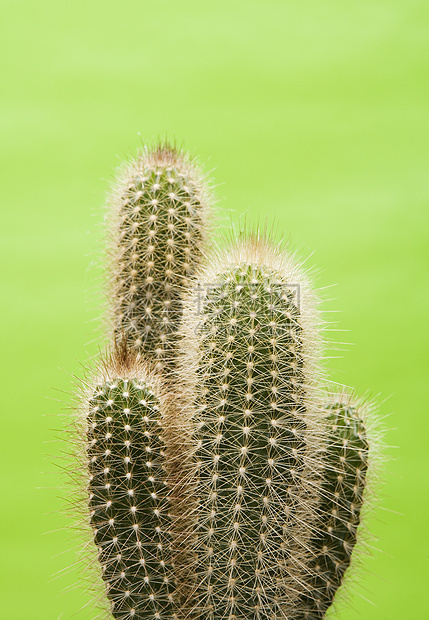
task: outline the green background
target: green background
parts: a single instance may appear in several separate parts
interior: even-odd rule
[[[378,538],[373,559],[365,559],[363,572],[347,604],[338,609],[341,620],[429,619],[428,467],[428,399],[425,259],[428,253],[429,175],[429,3],[425,0],[207,0],[36,1],[2,0],[0,11],[1,82],[0,151],[2,293],[1,362],[1,607],[1,620],[89,620],[93,615],[81,584],[64,509],[63,477],[56,463],[67,446],[60,441],[73,378],[102,343],[98,329],[103,304],[99,271],[104,197],[115,167],[144,141],[169,134],[199,156],[216,179],[220,213],[226,228],[246,212],[251,223],[274,221],[279,238],[284,232],[318,270],[317,285],[325,289],[326,309],[342,311],[334,316],[340,331],[330,337],[348,343],[328,361],[333,378],[377,397],[387,431],[386,467],[381,507],[375,511],[368,525]]]

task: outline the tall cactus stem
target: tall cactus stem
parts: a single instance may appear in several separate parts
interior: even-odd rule
[[[305,582],[304,568],[310,556],[308,548],[317,520],[317,493],[326,430],[324,413],[318,404],[317,359],[320,337],[315,298],[307,278],[292,258],[273,247],[264,239],[253,237],[232,247],[214,261],[200,279],[200,299],[193,293],[188,300],[183,323],[182,382],[187,383],[193,365],[198,408],[197,463],[199,470],[199,518],[197,548],[199,559],[197,571],[198,590],[194,603],[194,613],[208,620],[221,618],[259,620],[272,617],[287,618]]]

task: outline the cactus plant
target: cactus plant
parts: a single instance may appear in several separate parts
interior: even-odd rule
[[[190,156],[165,142],[147,149],[121,170],[110,201],[109,298],[113,352],[102,361],[84,393],[83,402],[90,402],[83,430],[88,476],[87,486],[91,528],[114,618],[171,617],[173,601],[177,604],[186,599],[191,580],[188,576],[188,527],[193,523],[191,493],[193,478],[189,471],[191,449],[187,447],[186,400],[175,398],[171,385],[170,371],[174,366],[174,345],[182,311],[182,297],[204,257],[212,199],[209,184]],[[168,373],[170,378],[167,390],[165,380]],[[163,369],[163,377],[153,374]],[[180,432],[175,426],[180,417]]]
[[[253,238],[235,245],[202,275],[203,281],[216,283],[206,294],[201,314],[195,318],[195,301],[191,299],[183,320],[185,355],[183,369],[189,373],[189,350],[196,360],[198,407],[197,463],[199,471],[198,550],[197,580],[199,587],[194,609],[205,618],[242,618],[289,617],[304,577],[302,567],[307,561],[309,543],[317,518],[315,489],[320,485],[319,474],[325,430],[325,415],[317,404],[316,369],[318,320],[309,284],[292,259],[277,254],[265,240]],[[297,297],[296,283],[299,283],[299,304]]]
[[[89,473],[88,491],[89,495],[90,523],[92,528],[104,579],[107,585],[107,595],[112,604],[112,612],[115,618],[140,617],[142,608],[147,614],[160,613],[161,609],[171,609],[173,591],[171,560],[168,555],[169,540],[167,488],[163,460],[165,447],[161,432],[159,401],[153,386],[153,378],[148,378],[147,373],[128,364],[122,369],[115,363],[106,365],[105,377],[99,382],[90,398],[87,433],[87,450]]]
[[[113,200],[110,291],[112,350],[85,392],[84,441],[87,466],[88,518],[113,618],[117,620],[227,620],[321,620],[330,606],[349,566],[357,540],[371,451],[371,438],[366,427],[366,407],[346,392],[327,398],[321,362],[322,345],[318,302],[309,280],[294,257],[257,233],[231,242],[228,249],[205,260],[210,193],[191,159],[165,144],[149,151],[125,169]]]
[[[172,618],[175,607],[187,598],[192,582],[192,550],[188,549],[188,532],[194,521],[193,488],[193,465],[191,459],[191,431],[190,418],[182,399],[178,399],[146,365],[123,347],[101,365],[92,393],[88,388],[89,413],[86,418],[85,439],[88,475],[89,520],[98,554],[98,559],[113,617],[117,619]]]
[[[110,200],[110,228],[109,295],[113,336],[117,344],[125,337],[129,348],[150,361],[154,360],[159,369],[173,363],[175,334],[181,319],[181,293],[197,270],[204,256],[207,241],[209,213],[212,200],[209,186],[194,160],[190,156],[166,143],[161,143],[153,148],[148,148],[121,170]]]
[[[298,613],[292,617],[297,620],[321,620],[332,603],[337,590],[342,583],[345,572],[348,569],[357,540],[357,528],[360,522],[368,467],[369,447],[365,419],[368,414],[369,404],[363,404],[346,393],[331,396],[331,402],[327,404],[329,433],[324,461],[324,472],[320,495],[318,526],[314,533],[310,544],[313,554],[307,577],[308,592],[302,595],[296,605]]]

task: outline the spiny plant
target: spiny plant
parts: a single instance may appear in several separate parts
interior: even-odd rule
[[[205,261],[210,192],[192,160],[165,144],[146,152],[124,170],[113,200],[110,291],[113,348],[85,389],[82,443],[87,472],[88,517],[112,618],[119,620],[245,620],[320,620],[331,606],[353,556],[365,495],[367,471],[371,469],[372,440],[366,427],[367,406],[345,393],[328,396],[321,366],[321,325],[317,300],[308,277],[293,256],[257,233],[231,242],[226,250],[214,253]]]
[[[363,403],[345,392],[331,396],[331,401],[326,406],[327,413],[328,435],[318,510],[319,516],[317,528],[313,534],[311,542],[312,556],[307,577],[308,592],[302,595],[296,607],[301,611],[293,617],[299,620],[321,620],[330,606],[352,560],[352,554],[357,541],[357,529],[360,523],[369,461],[369,452],[370,448],[365,421],[368,416],[369,404]]]
[[[182,297],[204,257],[212,199],[210,187],[195,161],[190,156],[165,142],[145,151],[121,170],[110,202],[109,303],[111,311],[112,353],[106,356],[88,381],[81,400],[85,409],[80,427],[88,477],[86,485],[89,499],[89,519],[112,615],[116,618],[171,618],[173,601],[177,605],[188,597],[189,584],[188,529],[193,522],[193,506],[188,496],[194,483],[189,468],[191,450],[187,428],[186,400],[181,391],[179,399],[172,388],[171,370],[174,366],[174,343],[182,312]]]
[[[207,242],[209,213],[212,200],[210,187],[195,161],[187,154],[166,143],[161,143],[153,148],[147,148],[137,157],[120,170],[117,182],[110,200],[110,244],[109,279],[110,283],[109,300],[113,336],[116,343],[122,342],[125,336],[128,347],[146,358],[150,364],[153,360],[159,369],[173,363],[175,337],[181,318],[181,292],[190,282],[203,259]]]
[[[196,317],[193,308],[197,300],[191,298],[183,319],[184,338],[183,383],[188,376],[194,358],[198,432],[196,436],[199,483],[198,536],[196,540],[198,591],[193,600],[195,615],[214,620],[218,618],[321,618],[331,603],[348,565],[355,542],[367,466],[368,450],[363,422],[343,398],[326,408],[319,390],[318,353],[320,339],[314,297],[307,279],[292,259],[277,252],[264,240],[255,238],[234,245],[230,251],[213,261],[202,277],[206,283],[216,283],[203,295],[202,312]]]
[[[189,500],[192,484],[192,462],[183,450],[190,441],[191,433],[186,421],[189,417],[182,403],[165,387],[157,376],[124,347],[101,364],[94,389],[89,382],[87,393],[89,406],[84,433],[88,470],[89,518],[106,592],[114,618],[158,618],[162,620],[173,617],[175,604],[187,596],[186,585],[192,581],[186,572],[192,563],[183,542],[183,533],[193,518],[193,507]],[[181,572],[174,569],[176,564],[184,567]]]
[[[153,381],[143,372],[138,372],[127,365],[124,373],[115,363],[112,368],[106,367],[106,376],[99,382],[89,400],[90,406],[87,429],[90,525],[92,529],[108,597],[112,604],[112,612],[115,617],[141,617],[142,612],[148,614],[159,613],[159,609],[171,609],[173,588],[171,560],[169,556],[167,487],[164,468],[165,445],[162,436],[158,398],[153,389]],[[138,589],[134,587],[138,578]]]
[[[196,455],[199,481],[198,536],[196,546],[199,558],[196,569],[198,588],[193,611],[205,618],[250,618],[289,617],[304,578],[303,565],[309,562],[309,545],[317,520],[317,489],[320,485],[320,467],[325,436],[325,416],[317,401],[316,363],[318,340],[318,320],[308,281],[291,258],[279,255],[262,239],[253,238],[243,243],[236,243],[231,250],[212,263],[202,277],[203,281],[217,283],[206,292],[201,314],[195,318],[195,300],[191,299],[183,320],[185,354],[183,369],[189,373],[189,350],[195,361],[197,405],[198,447]]]

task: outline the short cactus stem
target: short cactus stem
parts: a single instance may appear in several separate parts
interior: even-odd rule
[[[332,396],[330,405],[326,405],[329,432],[325,457],[325,466],[322,485],[320,490],[319,517],[318,527],[311,542],[311,546],[314,556],[309,566],[307,583],[308,593],[303,595],[297,603],[295,614],[290,617],[294,620],[321,620],[332,603],[337,590],[342,584],[345,573],[349,567],[357,540],[367,476],[369,456],[369,445],[365,421],[368,406],[355,401],[351,396],[344,393]]]
[[[111,202],[110,282],[109,302],[111,309],[114,338],[117,344],[126,336],[128,347],[138,355],[143,355],[160,370],[174,360],[175,335],[181,319],[182,306],[181,297],[202,262],[207,241],[207,228],[211,199],[210,191],[205,179],[194,160],[184,153],[165,143],[144,151],[141,155],[121,170]]]
[[[186,453],[186,417],[183,411],[176,411],[174,399],[163,392],[160,380],[141,363],[132,358],[120,359],[114,356],[102,368],[101,377],[89,398],[89,412],[86,419],[86,451],[89,477],[87,483],[90,519],[94,542],[98,550],[98,559],[113,618],[143,620],[155,618],[172,620],[175,607],[184,596],[185,587],[178,583],[178,576],[190,583],[186,570],[178,571],[174,566],[179,562],[187,566],[192,565],[183,548],[183,539],[192,523],[191,482],[183,453],[179,461],[171,451],[177,450],[177,441],[168,439],[178,414],[183,431],[180,436],[180,451]],[[187,498],[185,507],[182,495]],[[175,518],[178,512],[182,519]]]

